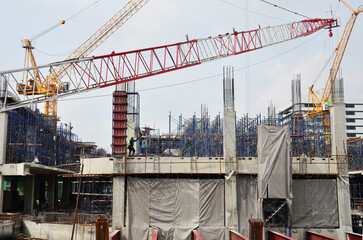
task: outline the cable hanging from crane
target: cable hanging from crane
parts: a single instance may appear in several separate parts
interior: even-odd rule
[[[261,13],[245,8],[234,4],[224,0],[219,0],[221,1],[232,6],[235,6],[233,7],[239,8],[248,12],[249,12],[259,15],[266,17],[267,17],[279,20],[285,22],[289,22],[289,20],[284,19],[272,16],[270,16],[266,14]]]
[[[307,19],[313,19],[309,17],[298,13],[290,10],[288,9],[277,5],[264,0],[259,0],[261,1],[268,4],[281,9],[287,11],[296,15],[298,15]]]
[[[51,27],[36,35],[29,39],[30,41],[31,42],[35,40],[49,32],[62,25],[65,24],[66,21],[64,20],[62,20],[56,24],[55,25]]]
[[[66,19],[66,21],[68,21],[78,15],[79,15],[91,7],[99,2],[99,0],[96,0],[96,1],[92,3],[84,8],[80,10]]]

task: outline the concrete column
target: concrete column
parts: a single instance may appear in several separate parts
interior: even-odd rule
[[[226,174],[227,174],[231,171],[235,170],[236,172],[236,112],[234,111],[224,111],[223,124],[223,138],[224,156],[226,163]]]
[[[112,225],[112,230],[121,230],[121,232],[124,225],[125,204],[125,176],[114,176],[113,179],[113,204]]]
[[[63,179],[63,183],[62,196],[62,206],[66,206],[69,205],[71,190],[72,192],[71,185],[71,181],[67,179]]]
[[[6,156],[7,131],[8,123],[8,114],[4,112],[5,113],[0,113],[0,165],[1,165],[5,164]],[[0,211],[1,213],[3,209],[4,187],[4,177],[0,172]]]
[[[237,204],[237,200],[236,181],[236,177],[237,176],[233,175],[231,176],[227,176],[225,180],[225,214],[226,234],[226,240],[230,239],[229,238],[229,235],[228,230],[237,230],[238,225]]]
[[[24,200],[24,213],[27,214],[31,214],[33,210],[34,203],[35,177],[34,175],[29,175],[27,176],[26,177],[25,185]]]
[[[6,154],[7,132],[8,122],[8,114],[6,113],[0,113],[0,164],[5,164]]]
[[[229,230],[237,230],[238,225],[237,204],[236,174],[237,170],[236,157],[236,111],[224,111],[223,124],[223,131],[224,135],[223,138],[224,148],[225,170],[226,175],[225,182],[225,218],[226,230],[225,239],[228,240],[229,238]]]
[[[4,177],[0,172],[0,213],[4,212],[3,211],[3,207],[4,191]]]
[[[338,231],[337,230],[338,239],[345,239],[345,231],[352,231],[351,215],[350,200],[349,179],[348,170],[348,160],[346,156],[347,152],[346,133],[345,105],[343,99],[336,99],[333,106],[330,111],[331,115],[331,129],[332,139],[331,143],[332,149],[332,155],[337,157],[338,164],[339,174],[337,181],[338,203],[339,219],[340,227]]]
[[[55,175],[50,175],[48,179],[48,191],[47,195],[48,199],[49,208],[51,211],[54,210],[56,196],[56,192],[57,176]]]
[[[18,193],[17,188],[18,190],[18,184],[17,177],[11,177],[11,190],[10,188],[11,196],[11,210],[12,212],[16,211],[16,210],[18,206]]]

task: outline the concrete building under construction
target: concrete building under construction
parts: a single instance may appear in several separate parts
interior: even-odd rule
[[[25,236],[44,239],[68,239],[72,233],[77,239],[96,239],[96,219],[108,219],[109,231],[123,239],[150,239],[155,235],[160,239],[246,239],[260,239],[259,233],[267,239],[304,239],[308,237],[329,237],[337,239],[347,239],[355,236],[352,230],[352,218],[355,232],[361,232],[361,189],[362,179],[357,175],[361,170],[361,141],[351,139],[347,146],[343,96],[335,96],[329,123],[319,117],[312,119],[303,115],[298,109],[287,119],[282,120],[271,108],[267,117],[258,116],[252,119],[247,116],[237,119],[234,107],[234,85],[233,68],[226,67],[223,79],[224,113],[210,120],[206,106],[202,106],[201,117],[178,121],[175,129],[162,136],[149,128],[140,129],[138,99],[133,83],[118,85],[113,95],[113,156],[99,158],[90,157],[95,145],[78,142],[69,125],[57,128],[40,113],[27,108],[1,114],[1,158],[1,194],[3,217],[2,236],[21,233]],[[136,156],[129,157],[127,151],[128,137],[145,135],[146,153],[142,156],[136,143]],[[293,89],[293,96],[300,93]],[[295,80],[293,86],[299,83]]]
[[[140,96],[135,87],[135,80],[199,65],[206,62],[252,51],[309,35],[326,28],[332,37],[332,28],[339,26],[337,19],[308,19],[291,23],[237,32],[191,40],[154,47],[99,56],[85,57],[143,6],[148,0],[131,1],[126,6],[64,61],[36,66],[32,50],[31,40],[25,39],[26,59],[24,68],[0,72],[0,238],[5,239],[127,239],[131,240],[214,239],[223,240],[248,239],[342,239],[353,240],[362,238],[362,185],[362,138],[347,139],[346,108],[341,81],[335,81],[346,46],[356,18],[363,8],[353,12],[342,38],[344,44],[338,46],[337,53],[326,87],[328,93],[318,100],[312,86],[309,90],[314,103],[314,109],[305,113],[302,108],[300,78],[292,81],[292,107],[278,115],[271,105],[266,116],[259,115],[254,118],[246,115],[238,119],[235,108],[234,70],[230,66],[223,68],[223,113],[211,118],[206,105],[202,105],[200,115],[176,119],[169,115],[169,133],[162,134],[154,129],[140,126]],[[57,98],[116,85],[113,96],[112,154],[107,155],[93,143],[79,141],[70,124],[57,124]],[[33,104],[45,102],[44,114],[35,108]]]

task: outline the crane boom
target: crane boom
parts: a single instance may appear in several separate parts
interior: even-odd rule
[[[331,69],[330,70],[328,79],[325,86],[324,91],[321,98],[319,99],[313,90],[314,85],[309,88],[309,102],[308,106],[310,107],[310,102],[311,100],[313,107],[310,111],[310,108],[308,110],[308,115],[311,117],[315,116],[325,111],[329,111],[328,104],[329,106],[329,100],[334,87],[334,85],[339,68],[340,70],[340,65],[346,49],[357,17],[359,13],[363,12],[363,5],[361,5],[356,11],[344,1],[341,0],[346,7],[352,11],[352,14],[346,25],[343,33],[341,39],[336,48],[336,52]]]
[[[130,0],[127,4],[81,45],[72,53],[65,60],[74,59],[87,56],[93,51],[118,29],[147,3],[150,0]],[[59,81],[70,71],[73,66],[70,64],[68,65],[64,65],[57,67],[45,78],[40,78],[35,72],[33,78],[22,80],[24,81],[17,86],[18,94],[28,95],[37,94],[44,95],[51,98],[55,93],[63,91],[63,85]],[[46,115],[57,117],[57,101],[55,98],[45,102],[44,111]],[[27,50],[26,54],[31,57],[31,62],[33,67],[36,67],[34,56],[31,49],[32,49],[31,42],[26,40],[28,44],[25,45]],[[37,37],[49,31],[48,30],[36,36]],[[51,28],[50,30],[59,25],[59,24]],[[64,24],[64,20],[59,23]]]
[[[71,70],[59,83],[64,91],[53,90],[49,85],[48,87],[52,94],[41,96],[27,94],[20,102],[10,103],[5,98],[0,112],[24,106],[31,103],[47,101],[61,97],[127,82],[189,67],[198,65],[202,63],[255,50],[289,40],[310,35],[323,28],[330,28],[337,25],[337,19],[311,19],[273,27],[269,27],[246,31],[229,33],[208,38],[198,39],[166,45],[130,51],[99,56],[77,59],[72,59],[41,66],[2,72],[0,72],[0,81],[7,81],[7,91],[13,91],[13,87],[10,83],[17,82],[17,75],[25,72],[31,75],[35,69],[40,72],[46,72],[55,75],[56,73],[54,69],[64,68],[69,65]],[[27,91],[24,88],[17,91]],[[40,74],[41,78],[46,74]]]
[[[149,0],[130,0],[126,5],[109,20],[99,29],[92,35],[72,53],[64,60],[82,57],[86,57],[122,26],[122,25],[141,9]],[[66,75],[66,71],[69,66],[68,67],[56,68],[55,74],[59,80]]]

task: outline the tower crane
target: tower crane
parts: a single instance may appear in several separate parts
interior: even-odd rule
[[[5,95],[6,96],[0,109],[1,112],[25,106],[32,103],[38,103],[76,94],[131,81],[198,65],[210,61],[231,56],[237,55],[294,39],[310,35],[324,28],[331,30],[332,27],[337,26],[337,19],[324,19],[316,18],[275,26],[255,29],[253,30],[229,33],[212,37],[190,40],[183,42],[118,53],[113,52],[107,55],[82,58],[75,58],[60,62],[39,66],[22,69],[0,72],[0,81],[5,81],[7,84]],[[8,92],[13,90],[12,81],[20,87],[18,75],[24,73],[34,75],[34,71],[39,72],[38,76],[49,83],[49,77],[43,76],[58,76],[61,74],[55,69],[61,69],[63,73],[67,73],[65,78],[56,78],[59,87],[55,90],[41,96],[35,95],[36,84],[31,85],[27,88],[21,87],[18,92],[28,92],[21,101],[7,104],[7,100]],[[46,85],[50,88],[51,84]],[[68,85],[67,88],[62,87]]]
[[[24,74],[22,82],[17,85],[17,91],[19,95],[44,95],[44,98],[49,98],[53,96],[57,96],[59,93],[68,91],[68,84],[60,81],[62,78],[68,74],[73,66],[72,64],[58,65],[45,77],[41,76],[39,71],[35,69],[37,68],[34,56],[32,52],[33,47],[30,40],[26,39],[24,42],[24,48],[26,48],[26,61],[25,68],[32,66],[34,69],[32,74]],[[72,53],[67,57],[65,61],[72,59],[77,59],[81,57],[86,57],[109,37],[129,19],[146,4],[150,0],[130,0],[127,4],[90,37]],[[57,99],[52,97],[52,100],[45,101],[44,113],[49,116],[56,117],[57,115]],[[58,24],[56,26],[49,29],[36,36],[36,38],[55,28]],[[65,24],[64,19],[59,24]],[[34,37],[31,41],[35,41]]]
[[[363,12],[363,5],[359,6],[356,11],[347,3],[343,0],[339,0],[352,12],[352,14],[346,25],[340,41],[335,50],[336,52],[331,69],[330,70],[329,76],[327,81],[322,95],[320,99],[317,96],[313,90],[314,85],[309,87],[308,114],[311,117],[324,113],[329,113],[329,102],[331,94],[334,89],[334,85],[338,71],[348,43],[351,34],[357,17],[359,13]],[[310,104],[311,102],[314,108],[310,109]]]

